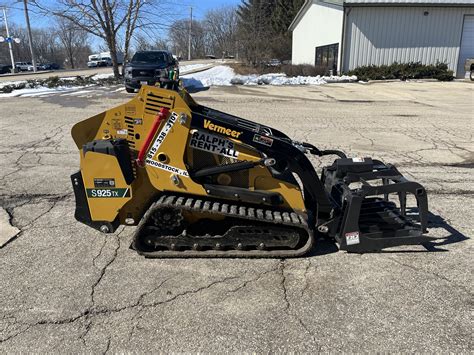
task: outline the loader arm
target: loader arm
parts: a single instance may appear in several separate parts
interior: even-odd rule
[[[328,218],[333,206],[330,202],[319,177],[316,172],[310,161],[291,139],[282,133],[270,127],[256,124],[250,121],[239,119],[230,119],[223,113],[199,106],[199,111],[205,111],[207,115],[193,111],[191,126],[197,129],[203,129],[207,120],[227,129],[237,130],[243,133],[238,137],[240,141],[264,153],[266,157],[275,159],[275,163],[270,170],[273,176],[280,179],[289,179],[293,184],[294,180],[292,173],[297,174],[301,180],[306,194],[305,199],[305,206],[308,212],[309,217],[315,222],[318,216]]]

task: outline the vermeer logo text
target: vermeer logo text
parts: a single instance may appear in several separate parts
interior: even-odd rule
[[[209,130],[212,131],[230,136],[235,138],[239,138],[239,137],[242,133],[235,130],[214,124],[210,121],[206,119],[204,121],[204,128]]]

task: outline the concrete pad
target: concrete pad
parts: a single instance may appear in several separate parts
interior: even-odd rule
[[[0,248],[2,247],[15,237],[20,231],[19,229],[11,225],[10,216],[5,209],[1,208],[0,209]]]

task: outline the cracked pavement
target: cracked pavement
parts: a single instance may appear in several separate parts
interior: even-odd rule
[[[101,97],[76,97],[12,98],[1,101],[0,121],[2,136],[0,144],[0,231],[7,240],[0,248],[0,352],[209,352],[340,352],[473,352],[473,212],[474,148],[473,144],[474,86],[469,83],[406,82],[367,85],[353,84],[334,84],[317,87],[217,87],[192,95],[202,104],[276,127],[295,139],[308,141],[324,149],[342,149],[352,156],[371,156],[396,164],[405,175],[422,183],[428,189],[430,208],[430,234],[441,239],[427,245],[395,248],[382,253],[357,255],[338,251],[334,245],[321,241],[310,255],[298,259],[266,260],[225,259],[151,260],[142,258],[129,248],[134,228],[122,226],[114,235],[104,235],[74,220],[74,200],[69,176],[78,169],[79,157],[69,132],[74,123],[125,101],[131,96],[119,92]],[[312,159],[317,166],[328,164],[329,160]]]

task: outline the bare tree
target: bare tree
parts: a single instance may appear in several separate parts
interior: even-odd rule
[[[130,45],[133,35],[135,31],[140,24],[136,23],[140,20],[141,9],[146,5],[146,0],[129,0],[128,8],[126,14],[126,23],[124,45],[124,60],[129,59],[129,55]]]
[[[150,41],[153,36],[143,33],[139,33],[134,36],[134,44],[135,42],[134,49],[135,51],[156,50],[169,50],[169,47],[167,41],[163,39],[159,38],[155,39],[155,41]]]
[[[87,38],[88,34],[83,30],[74,27],[64,19],[59,19],[65,23],[59,23],[53,27],[39,28],[32,28],[33,45],[38,61],[44,63],[56,63],[59,65],[66,63],[72,67],[85,66],[91,50],[87,42]],[[20,43],[13,43],[14,57],[16,61],[24,61],[28,62],[31,60],[26,29],[12,23],[10,33],[16,38],[20,38]],[[10,59],[8,46],[0,44],[0,63],[9,63]],[[2,27],[0,24],[0,34],[2,34]]]
[[[150,8],[154,7],[154,0],[79,0],[57,0],[55,6],[47,7],[36,0],[34,4],[44,12],[65,19],[79,28],[104,40],[110,52],[115,78],[120,76],[118,65],[119,31],[125,31],[124,47],[125,55],[128,55],[129,48],[131,39],[140,19],[141,14],[147,12],[143,11],[145,6]]]
[[[57,56],[59,51],[59,47],[54,34],[50,29],[32,29],[33,47],[38,60],[42,62],[47,61],[51,61],[53,57]],[[13,43],[13,50],[15,61],[24,61],[28,62],[31,61],[31,56],[28,41],[28,37],[26,29],[13,24],[11,24],[10,34],[11,33],[13,37],[20,39],[19,43]],[[2,46],[6,54],[8,53],[8,46]]]
[[[255,65],[259,63],[262,59],[269,58],[272,53],[271,39],[274,33],[271,26],[271,19],[272,11],[274,11],[276,0],[244,0],[238,8],[239,24],[239,39],[243,47],[243,53],[247,61]]]
[[[237,10],[235,7],[228,6],[207,12],[203,20],[194,20],[192,27],[191,49],[194,57],[203,57],[207,54],[214,54],[218,56],[224,53],[236,55],[237,49],[237,27],[238,23]],[[140,30],[134,37],[136,50],[144,50],[152,48],[172,50],[173,53],[181,57],[187,57],[188,47],[189,23],[189,19],[180,19],[170,23],[168,34],[169,42],[161,39],[148,28],[145,28],[146,23],[143,22],[143,15],[136,22],[135,28]]]
[[[198,23],[193,23],[191,41],[192,49],[192,53],[194,57],[199,58],[203,58],[206,54],[207,50],[207,46],[205,33],[205,29],[201,22],[196,22]]]
[[[57,36],[63,47],[67,61],[70,67],[74,69],[77,65],[77,57],[84,49],[87,45],[88,36],[88,32],[77,26],[72,22],[64,18],[59,17],[57,21],[58,27]]]
[[[149,50],[153,48],[153,46],[144,35],[140,34],[139,34],[135,36],[135,49],[136,51],[140,51]]]
[[[228,6],[217,9],[208,11],[203,21],[204,23],[207,40],[207,44],[209,53],[213,53],[218,56],[225,53],[235,55],[237,50],[237,44],[236,40],[238,20],[237,11],[235,7],[229,6]]]
[[[168,35],[172,45],[173,52],[179,56],[183,57],[187,57],[188,51],[189,20],[178,20],[173,23],[169,30]],[[207,47],[206,44],[207,44],[204,27],[200,21],[193,21],[192,27],[191,50],[194,58],[205,57]]]
[[[43,29],[32,29],[32,43],[34,51],[36,55],[36,59],[40,62],[55,61],[58,59],[58,55],[61,50],[55,32],[48,28]],[[24,44],[26,51],[29,51],[28,43],[26,40]]]
[[[170,45],[169,47],[168,41],[162,38],[157,38],[155,42],[155,47],[156,49],[171,50]]]
[[[12,37],[19,38],[20,42],[16,44],[16,42],[12,43],[12,47],[15,61],[28,61],[32,59],[29,54],[27,34],[25,29],[18,26],[13,23],[9,24],[10,30],[10,34]],[[9,54],[8,47],[5,43],[0,43],[0,50],[2,61],[1,59],[2,64],[6,63],[10,64],[10,58]],[[1,34],[5,36],[5,31],[3,25],[1,29]]]

